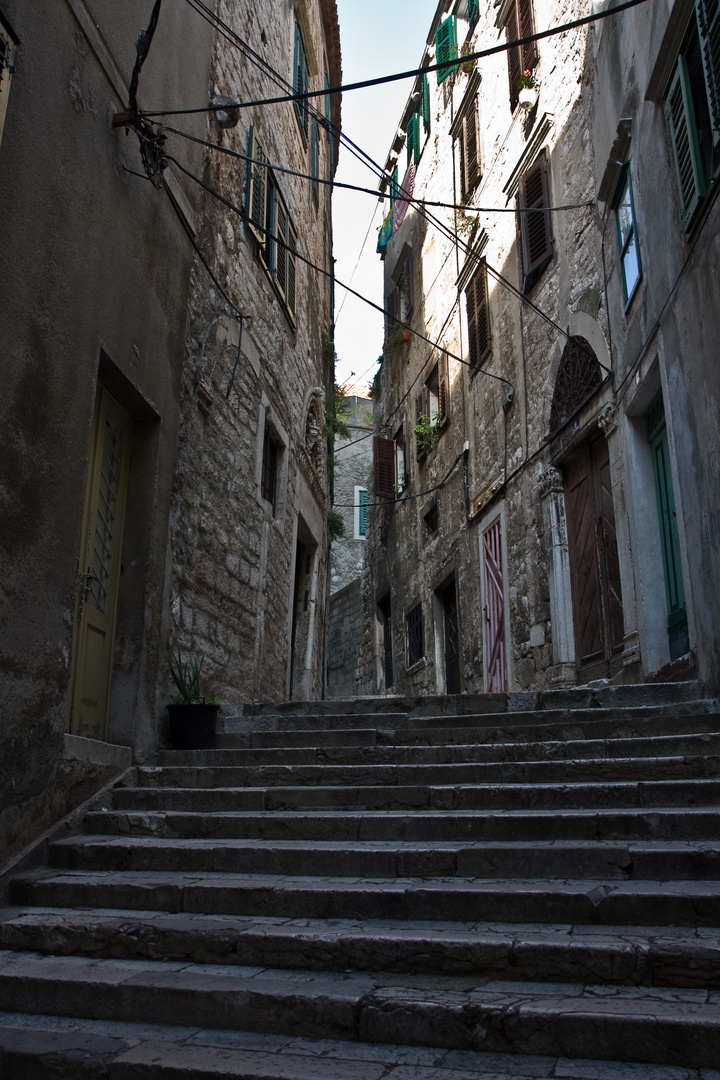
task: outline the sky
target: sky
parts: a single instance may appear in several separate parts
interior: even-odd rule
[[[342,53],[343,83],[382,76],[417,67],[421,61],[428,31],[438,3],[434,0],[337,0]],[[336,278],[382,306],[383,280],[382,263],[376,252],[377,233],[383,214],[375,196],[335,189],[333,197]],[[412,88],[412,79],[342,95],[342,132],[383,167],[405,103]],[[353,297],[338,285],[336,289],[336,377],[338,382],[365,385],[372,379],[383,344],[383,316],[360,300]],[[341,145],[336,180],[377,189],[377,176]],[[369,225],[370,231],[361,257],[360,253]]]

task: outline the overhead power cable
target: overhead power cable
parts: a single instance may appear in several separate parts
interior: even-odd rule
[[[333,87],[238,103],[243,108],[304,101],[314,98],[343,93],[413,78],[438,71],[450,71],[459,66],[504,52],[599,21],[640,5],[649,0],[625,0],[621,4],[542,31],[453,59],[394,74]],[[226,107],[212,105],[192,109],[170,110],[142,110],[142,116],[155,117],[213,112]]]
[[[265,159],[252,157],[218,143],[205,140],[170,126],[163,125],[160,129],[163,133],[170,133],[239,160],[281,173],[324,185],[370,195],[377,197],[377,189],[324,178],[275,164]],[[416,199],[406,196],[415,206],[426,206],[443,209],[487,213],[539,213],[571,210],[594,206],[596,200],[587,200],[581,203],[556,206],[519,208],[515,207],[484,207],[466,203],[457,204],[423,199]],[[399,200],[406,197],[404,190],[400,188]]]

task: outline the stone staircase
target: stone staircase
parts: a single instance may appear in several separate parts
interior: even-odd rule
[[[0,1076],[5,1080],[239,1077],[249,1080],[453,1080],[556,1077],[580,1080],[720,1080],[720,792],[720,704],[700,699],[696,684],[520,695],[321,703],[245,709],[211,752],[165,753],[157,767],[138,767],[84,816],[81,832],[58,835],[48,848],[48,865],[18,873],[9,885],[10,906],[0,909]]]

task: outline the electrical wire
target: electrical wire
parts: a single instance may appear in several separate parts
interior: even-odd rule
[[[418,498],[422,498],[434,493],[442,488],[447,482],[463,457],[464,451],[458,455],[450,469],[443,479],[438,485],[424,491],[408,495],[403,495],[395,499],[385,499],[381,501],[365,504],[366,507],[373,507],[393,505],[404,502],[409,502]],[[359,504],[351,503],[333,503],[333,507],[352,508]]]
[[[453,59],[394,74],[328,88],[239,103],[238,108],[244,108],[310,100],[314,98],[345,93],[352,91],[404,80],[439,71],[449,72],[463,64],[479,60],[557,35],[561,34],[615,15],[644,3],[649,0],[625,0],[621,4],[542,31]],[[177,110],[143,110],[141,114],[146,118],[212,112],[226,106],[206,106],[200,108]]]

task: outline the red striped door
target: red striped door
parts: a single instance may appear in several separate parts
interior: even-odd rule
[[[487,692],[505,692],[507,688],[507,668],[505,638],[505,603],[502,564],[502,543],[501,520],[499,515],[483,532],[482,539],[484,585],[485,608],[484,606],[485,628],[484,634],[486,685]]]

